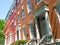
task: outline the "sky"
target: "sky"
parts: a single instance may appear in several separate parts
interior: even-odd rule
[[[10,8],[13,2],[13,0],[0,0],[0,19],[5,19]]]

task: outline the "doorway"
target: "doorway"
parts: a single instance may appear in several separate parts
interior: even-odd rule
[[[45,19],[45,15],[41,16],[38,16],[37,19],[38,30],[39,30],[40,37],[41,39],[44,35],[48,34],[47,28],[47,24]]]

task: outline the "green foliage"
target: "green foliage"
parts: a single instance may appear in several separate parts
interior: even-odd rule
[[[18,40],[10,44],[13,45],[18,45],[23,44],[23,45],[28,41],[24,40]]]
[[[4,27],[4,22],[6,22],[2,19],[0,19],[0,45],[4,45],[4,35],[2,31]]]
[[[0,30],[1,32],[4,26],[4,22],[5,22],[2,18],[0,21]]]

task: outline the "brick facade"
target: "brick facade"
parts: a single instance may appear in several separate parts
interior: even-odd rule
[[[47,6],[49,10],[48,11],[49,22],[51,27],[52,34],[55,39],[60,39],[60,35],[59,34],[60,34],[60,23],[57,14],[58,12],[56,12],[56,9],[54,8],[54,6],[58,2],[58,0],[43,0],[42,1],[37,3],[37,1],[36,0],[30,0],[30,4],[31,4],[31,11],[28,14],[27,3],[28,3],[28,0],[23,0],[23,1],[19,0],[19,3],[18,0],[15,0],[17,2],[14,4],[14,6],[12,6],[12,9],[10,9],[10,11],[8,12],[8,16],[6,17],[6,22],[5,22],[4,30],[3,31],[5,35],[6,38],[5,39],[6,40],[5,43],[6,43],[6,45],[9,45],[9,42],[8,42],[10,38],[11,38],[12,42],[16,41],[17,39],[16,39],[16,36],[17,34],[16,33],[17,32],[16,27],[19,25],[19,26],[21,29],[18,30],[20,33],[19,33],[20,37],[19,37],[20,40],[23,39],[23,40],[26,40],[29,41],[30,39],[32,39],[32,38],[37,38],[38,37],[38,38],[42,38],[42,34],[40,29],[41,29],[41,26],[39,26],[39,24],[41,25],[39,21],[40,21],[40,18],[41,16],[40,15],[45,15],[46,12],[45,12],[45,10],[43,11],[42,10],[39,12],[40,9],[42,7],[44,9],[43,7],[45,6]],[[24,8],[24,16],[22,20],[22,6]],[[20,15],[20,23],[18,23],[18,15]],[[37,34],[36,31],[38,30],[39,33],[38,33],[40,37],[37,36]],[[33,32],[31,32],[31,29],[32,27],[31,26],[33,26],[33,29],[32,30],[33,30]],[[37,18],[37,23],[35,22],[35,18]],[[38,26],[36,27],[36,23]],[[11,35],[11,37],[8,36]],[[12,12],[12,10],[14,11]],[[42,13],[40,13],[42,11]],[[37,11],[38,13],[36,13]],[[39,28],[37,29],[37,27]],[[24,30],[26,30],[24,31]],[[13,9],[14,9],[14,10]],[[10,13],[10,14],[9,14]],[[36,15],[37,14],[37,15]],[[39,14],[39,15],[38,15]],[[36,15],[36,16],[35,16]],[[38,16],[37,16],[38,15]],[[37,23],[38,23],[38,24]],[[20,24],[20,25],[19,25]],[[33,33],[34,33],[34,34]],[[33,35],[32,35],[33,34]],[[34,36],[33,36],[34,35]],[[9,37],[9,38],[8,38]],[[12,37],[12,38],[11,38]],[[8,43],[8,44],[7,44]]]

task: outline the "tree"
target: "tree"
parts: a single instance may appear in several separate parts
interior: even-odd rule
[[[4,27],[4,22],[6,22],[2,19],[0,19],[0,45],[4,45],[4,35],[2,31]]]

